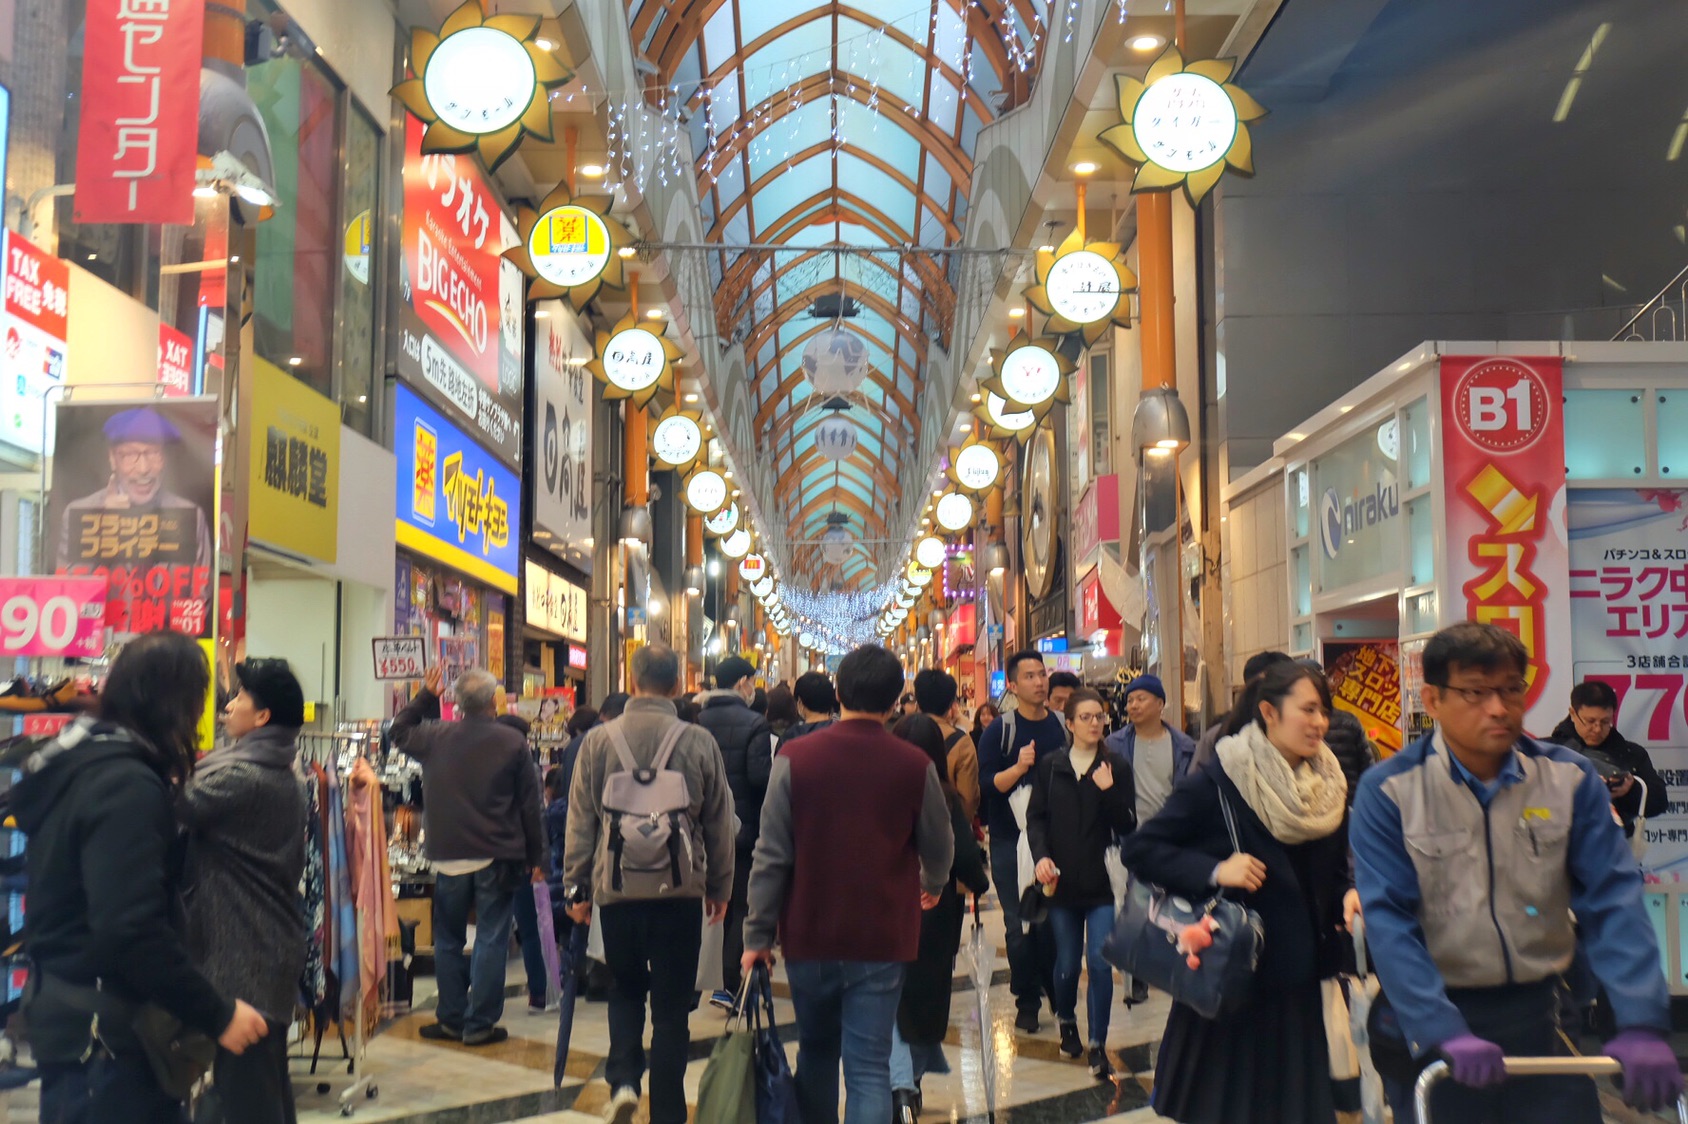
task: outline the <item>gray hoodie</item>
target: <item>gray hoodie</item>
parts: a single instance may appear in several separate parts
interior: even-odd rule
[[[298,890],[305,859],[306,802],[302,783],[294,769],[299,729],[266,726],[205,757],[184,789],[180,815],[190,834],[187,896],[189,949],[209,980],[225,995],[243,997],[274,1021],[284,1024],[291,1020],[305,958],[307,933]]]

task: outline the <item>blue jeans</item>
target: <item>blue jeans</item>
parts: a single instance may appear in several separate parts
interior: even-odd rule
[[[949,1074],[950,1068],[944,1055],[941,1042],[929,1043],[909,1043],[901,1035],[894,1023],[892,1052],[890,1062],[891,1081],[893,1091],[919,1092],[923,1078],[927,1073]]]
[[[1087,1008],[1090,1046],[1105,1046],[1107,1038],[1113,982],[1111,965],[1102,957],[1103,945],[1113,926],[1116,912],[1110,903],[1087,908],[1052,906],[1049,913],[1056,948],[1054,1002],[1057,1018],[1061,1023],[1075,1023],[1081,958],[1088,967]]]
[[[442,1025],[472,1036],[491,1030],[502,1018],[514,892],[526,872],[522,863],[498,861],[469,875],[437,875],[434,900],[434,932],[436,975],[439,991],[437,1018]],[[476,915],[476,936],[472,964],[466,952],[467,926],[471,907]]]
[[[902,963],[825,961],[787,962],[787,974],[798,1025],[799,1047],[795,1080],[803,1124],[836,1124],[838,1119],[839,1069],[842,1060],[846,1098],[844,1124],[885,1124],[892,1116],[890,1054],[905,967]]]
[[[1000,839],[993,834],[989,846],[992,881],[1000,901],[1004,917],[1005,941],[1010,974],[1010,987],[1019,1013],[1040,1013],[1043,993],[1053,994],[1053,942],[1047,926],[1033,926],[1030,932],[1022,932],[1019,911],[1018,872],[1018,834]]]
[[[515,891],[513,899],[513,911],[514,925],[524,962],[530,1006],[546,1007],[549,992],[536,906],[531,882]]]
[[[98,1049],[88,1061],[75,1064],[41,1064],[40,1123],[45,1124],[104,1124],[115,1120],[128,1124],[185,1124],[188,1118],[183,1105],[163,1092],[144,1058],[115,1059]]]

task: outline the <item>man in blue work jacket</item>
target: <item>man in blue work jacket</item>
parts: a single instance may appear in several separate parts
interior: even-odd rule
[[[1463,622],[1435,634],[1423,652],[1423,706],[1436,723],[1434,732],[1364,774],[1353,808],[1350,835],[1371,956],[1405,1043],[1420,1067],[1438,1054],[1448,1060],[1454,1081],[1439,1086],[1432,1107],[1436,1124],[1554,1121],[1558,1124],[1600,1124],[1597,1090],[1587,1077],[1506,1078],[1502,1057],[1562,1055],[1556,988],[1575,951],[1574,914],[1596,974],[1607,989],[1620,1031],[1604,1050],[1624,1065],[1624,1098],[1640,1108],[1662,1107],[1679,1095],[1683,1080],[1667,1041],[1669,1000],[1653,930],[1644,910],[1642,876],[1611,813],[1606,787],[1590,764],[1574,752],[1524,736],[1528,657],[1517,635],[1495,626]],[[1388,1089],[1398,1120],[1411,1119],[1410,1086],[1398,1080]]]

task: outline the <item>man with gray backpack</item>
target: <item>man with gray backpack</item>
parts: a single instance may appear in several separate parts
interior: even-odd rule
[[[605,1115],[614,1124],[630,1124],[637,1111],[646,1061],[643,1043],[647,997],[652,1019],[650,1124],[686,1124],[687,1108],[683,1083],[689,1052],[688,1018],[693,1000],[705,908],[711,925],[722,921],[732,889],[735,835],[733,802],[716,740],[702,727],[680,721],[673,700],[681,685],[679,655],[663,644],[638,649],[631,662],[635,690],[621,717],[589,730],[581,744],[570,790],[563,880],[572,919],[585,924],[594,903],[599,907],[606,960],[614,979],[608,1009],[610,1047],[604,1074],[614,1093]]]

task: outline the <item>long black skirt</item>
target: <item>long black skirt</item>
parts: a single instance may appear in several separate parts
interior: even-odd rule
[[[1299,989],[1262,992],[1240,1009],[1217,1020],[1205,1020],[1184,1004],[1173,1004],[1157,1062],[1151,1103],[1159,1114],[1187,1124],[1334,1124],[1336,1111],[1319,984],[1315,981]]]

